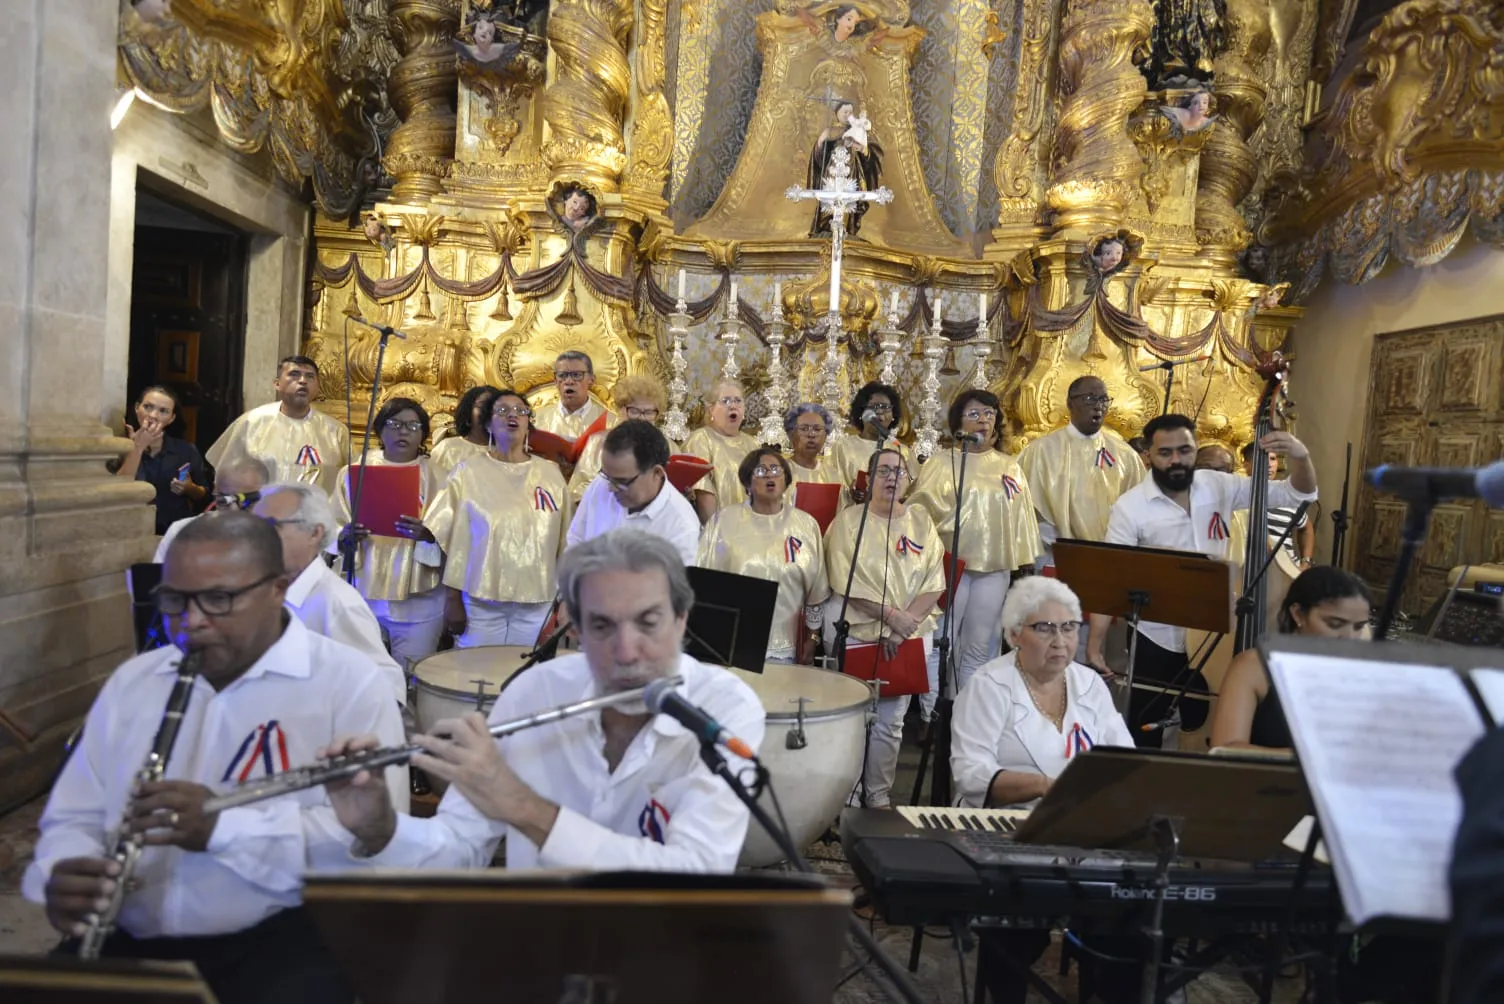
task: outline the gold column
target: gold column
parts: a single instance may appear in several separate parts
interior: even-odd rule
[[[1148,87],[1133,59],[1148,43],[1154,15],[1149,0],[1072,0],[1063,26],[1060,50],[1060,93],[1065,97],[1056,133],[1057,169],[1047,194],[1048,204],[1056,211],[1055,236],[1087,237],[1092,232],[1119,224],[1131,204],[1144,166],[1126,130],[1127,119],[1140,105]]]
[[[1039,142],[1050,104],[1049,85],[1057,32],[1056,5],[1048,0],[1026,0],[1023,14],[1021,47],[1017,72],[1014,105],[1005,140],[998,151],[993,171],[1000,199],[999,223],[992,235],[1002,258],[1036,243],[1042,232],[1038,219],[1045,203],[1047,169],[1044,160],[1047,145]]]
[[[552,135],[542,152],[554,180],[580,181],[603,192],[617,192],[619,178],[627,163],[622,126],[632,83],[625,45],[633,20],[633,0],[556,0],[550,12],[547,35],[555,61],[555,79],[543,96],[543,113]]]
[[[404,57],[394,66],[389,79],[390,100],[403,121],[391,134],[384,160],[386,169],[397,179],[391,194],[394,203],[422,203],[441,191],[442,180],[454,155],[456,123],[454,103],[457,84],[457,63],[450,41],[458,23],[458,0],[393,0],[390,13],[402,26]]]
[[[1229,46],[1215,61],[1215,84],[1218,118],[1201,160],[1196,206],[1197,242],[1225,252],[1229,259],[1248,245],[1251,235],[1238,208],[1252,188],[1258,173],[1258,161],[1247,140],[1263,120],[1268,96],[1261,69],[1272,40],[1266,0],[1227,0]]]
[[[668,0],[642,0],[642,16],[636,44],[636,74],[629,162],[623,182],[627,192],[645,197],[657,207],[667,206],[663,197],[674,143],[672,115],[665,93],[666,75],[666,31]]]

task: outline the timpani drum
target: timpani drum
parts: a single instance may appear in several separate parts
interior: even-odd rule
[[[475,711],[488,715],[501,686],[519,671],[531,649],[527,646],[482,646],[444,651],[422,660],[414,667],[415,691],[413,713],[420,731],[429,733],[438,721]],[[430,781],[435,791],[442,791],[446,783],[434,776]]]
[[[836,820],[861,771],[865,741],[865,716],[871,699],[868,685],[851,676],[803,665],[768,663],[761,674],[731,669],[757,693],[766,713],[766,729],[759,755],[777,792],[793,841],[801,850],[809,846]],[[785,858],[771,839],[753,819],[738,863],[745,868],[773,865]],[[760,802],[777,819],[770,795],[765,791]]]

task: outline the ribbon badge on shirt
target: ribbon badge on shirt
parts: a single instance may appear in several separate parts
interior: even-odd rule
[[[314,467],[321,466],[321,458],[316,448],[311,444],[305,444],[299,451],[295,462],[297,466],[310,467]]]
[[[1007,501],[1012,501],[1022,490],[1019,482],[1009,475],[1004,474],[1001,478],[1002,485]]]
[[[1086,752],[1094,745],[1089,733],[1084,729],[1080,723],[1075,723],[1066,738],[1065,758],[1069,760],[1078,754]]]
[[[1095,466],[1099,469],[1110,469],[1115,468],[1117,462],[1113,454],[1104,446],[1099,448],[1096,455],[1095,462]]]
[[[786,563],[795,563],[804,545],[801,539],[791,535],[786,538],[784,549],[785,559]]]
[[[551,494],[544,488],[540,486],[534,488],[534,496],[535,510],[542,512],[555,512],[559,511],[557,503]]]
[[[256,726],[243,740],[221,779],[222,783],[233,780],[240,783],[249,779],[258,761],[262,763],[267,778],[290,769],[285,733],[276,719],[263,724]]]
[[[666,844],[665,832],[671,816],[668,810],[659,802],[655,799],[650,798],[643,808],[639,816],[639,825],[640,835],[652,839],[655,843]]]
[[[896,546],[896,552],[901,555],[909,554],[917,556],[922,555],[924,548],[906,535],[901,535]]]
[[[1211,540],[1226,540],[1229,535],[1228,525],[1222,516],[1220,512],[1214,512],[1208,525],[1207,537]]]

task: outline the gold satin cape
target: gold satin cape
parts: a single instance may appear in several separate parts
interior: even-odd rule
[[[366,600],[397,602],[432,590],[440,584],[440,569],[416,561],[415,554],[416,542],[411,539],[372,534],[363,541],[356,554],[355,587]],[[434,497],[433,470],[428,458],[422,457],[404,464],[390,463],[380,454],[372,452],[367,461],[370,466],[418,466],[420,473],[419,483],[420,505]],[[351,498],[354,488],[350,476],[351,467],[347,465],[338,474],[337,515],[343,528],[353,520]],[[425,516],[422,511],[405,515]]]
[[[966,456],[965,497],[961,509],[961,544],[957,556],[966,563],[966,570],[981,573],[1014,570],[1033,563],[1042,551],[1034,504],[1022,468],[1014,458],[994,449]],[[936,452],[921,468],[918,482],[908,504],[921,507],[929,514],[945,547],[950,548],[950,535],[954,525],[959,452],[953,448]]]
[[[474,443],[461,436],[451,436],[441,441],[433,447],[428,460],[428,465],[435,490],[443,486],[455,467],[462,461],[484,454],[488,451],[488,446]]]
[[[553,601],[557,588],[557,559],[564,549],[572,505],[567,486],[555,463],[533,456],[523,463],[507,463],[487,454],[462,462],[430,503],[424,520],[446,555],[443,583],[479,599],[495,602],[538,603]]]
[[[823,602],[831,594],[826,575],[823,541],[816,520],[787,501],[778,515],[759,514],[746,503],[719,510],[705,525],[700,540],[696,564],[703,567],[777,582],[779,589],[768,653],[791,654],[804,628],[804,606]]]
[[[871,457],[880,447],[897,450],[903,458],[911,475],[917,473],[915,459],[910,449],[891,437],[883,443],[865,439],[848,431],[828,452],[827,461],[838,482],[849,490],[854,484],[858,473],[867,470]],[[900,486],[900,497],[906,497],[912,489],[912,481]],[[849,491],[842,496],[847,503],[851,502]]]
[[[829,456],[821,456],[814,469],[805,468],[795,461],[791,454],[785,454],[793,474],[793,483],[814,483],[841,484],[840,479]]]
[[[531,427],[541,429],[572,440],[576,439],[603,413],[607,413],[607,428],[614,426],[618,420],[616,415],[608,410],[593,396],[574,414],[565,413],[560,403],[555,401],[538,408],[531,421]]]
[[[738,477],[738,468],[748,453],[759,448],[760,444],[752,435],[742,431],[733,437],[727,437],[707,426],[693,431],[686,440],[682,452],[709,461],[714,469],[692,487],[692,492],[705,492],[715,497],[719,508],[727,508],[746,501],[746,496]]]
[[[338,483],[338,475],[347,458],[349,443],[348,431],[343,424],[315,408],[303,419],[292,418],[282,413],[280,403],[275,402],[252,409],[238,417],[206,453],[206,458],[215,468],[223,468],[248,459],[260,460],[268,467],[272,483],[287,482],[316,484],[332,497]]]
[[[1113,503],[1125,492],[1140,483],[1147,474],[1138,456],[1123,439],[1103,426],[1094,436],[1084,436],[1070,424],[1031,442],[1017,458],[1027,479],[1039,517],[1054,527],[1058,537],[1099,541],[1104,538]]]
[[[922,594],[944,592],[943,548],[929,515],[920,507],[909,505],[891,520],[871,512],[863,538],[861,555],[852,584],[851,598],[905,608]],[[862,507],[850,506],[838,513],[825,536],[827,574],[831,589],[838,592],[844,589],[850,569]],[[847,608],[851,639],[869,643],[879,640],[880,621],[853,607]],[[935,631],[936,612],[933,608],[914,634],[916,638]]]

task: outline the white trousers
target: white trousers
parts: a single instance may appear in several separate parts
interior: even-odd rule
[[[501,645],[517,645],[533,647],[550,611],[551,603],[522,603],[486,601],[472,597],[467,592],[463,598],[467,620],[466,630],[454,643],[461,648]]]
[[[387,635],[391,654],[408,674],[417,663],[436,653],[443,630],[445,588],[440,586],[425,593],[417,594],[400,601],[368,601],[371,609]]]
[[[954,682],[957,693],[980,667],[1000,655],[1003,632],[1000,613],[1011,581],[1011,572],[1005,571],[979,573],[963,570],[956,592],[953,626],[955,633],[954,660],[957,676]],[[931,720],[940,688],[938,652],[932,652],[927,660],[931,691],[920,699],[922,719]]]
[[[872,725],[867,747],[863,776],[867,808],[881,808],[891,805],[891,790],[895,780],[902,738],[905,714],[911,699],[910,695],[878,699],[875,719]],[[930,655],[931,639],[927,636],[922,639],[926,657]],[[859,801],[854,793],[848,804],[857,805]]]

